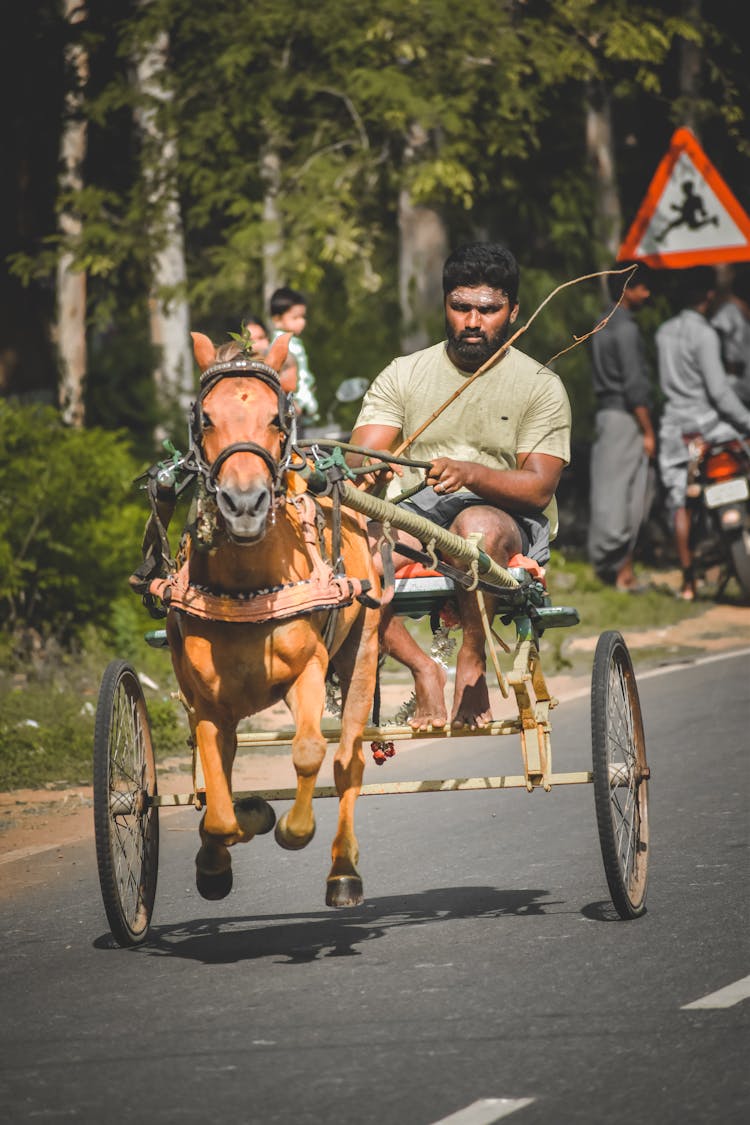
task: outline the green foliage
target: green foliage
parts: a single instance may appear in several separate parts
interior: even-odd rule
[[[653,588],[638,594],[624,593],[601,583],[588,563],[567,557],[561,551],[554,551],[547,568],[549,590],[554,604],[576,606],[580,617],[580,632],[589,635],[596,635],[607,629],[643,629],[664,628],[682,620],[698,616],[706,607],[676,599],[670,587],[658,588],[658,579]]]
[[[89,124],[85,187],[73,196],[58,197],[84,222],[81,237],[62,240],[52,221],[36,240],[15,245],[11,268],[26,283],[50,280],[63,248],[89,273],[92,348],[103,335],[128,341],[93,368],[95,422],[130,425],[132,404],[121,391],[132,382],[132,325],[137,318],[146,333],[151,260],[168,231],[164,205],[174,189],[180,198],[188,268],[188,294],[194,326],[215,335],[238,323],[249,310],[264,315],[264,273],[272,260],[274,275],[304,290],[310,301],[309,351],[326,407],[346,352],[379,357],[386,336],[399,342],[397,212],[399,193],[440,212],[451,241],[484,235],[510,243],[524,265],[560,280],[597,268],[608,256],[591,234],[595,187],[585,145],[585,112],[592,96],[611,100],[622,215],[632,216],[671,130],[683,115],[676,62],[682,40],[700,48],[705,66],[692,106],[721,167],[746,171],[749,148],[743,129],[748,82],[740,45],[740,5],[718,0],[702,18],[686,17],[679,1],[613,0],[605,6],[592,0],[504,0],[484,10],[478,30],[476,12],[441,0],[328,0],[323,6],[310,0],[217,0],[206,11],[189,0],[108,0],[88,7],[88,22],[80,27],[91,64],[85,106]],[[170,39],[162,93],[138,91],[131,80],[133,65],[164,32]],[[137,129],[134,114],[146,111],[178,142],[175,160]],[[154,357],[143,353],[142,378],[154,369]],[[388,333],[371,313],[374,308],[388,316]],[[59,22],[59,13],[45,0],[46,17]]]
[[[25,628],[71,638],[88,622],[106,624],[112,599],[118,595],[139,555],[138,544],[144,520],[143,508],[134,501],[133,479],[137,470],[124,436],[98,430],[80,431],[65,428],[51,408],[16,406],[0,400],[0,625],[7,630]]]
[[[36,683],[6,692],[0,691],[0,789],[5,790],[24,787],[35,787],[48,782],[91,783],[94,709],[83,709],[80,697],[64,690],[50,691],[48,684]]]
[[[188,723],[183,709],[172,696],[176,686],[168,652],[149,648],[144,642],[144,633],[154,625],[137,598],[128,593],[115,601],[106,627],[86,626],[69,650],[50,639],[43,644],[30,633],[15,639],[15,649],[7,636],[0,635],[0,789],[63,783],[91,783],[94,724],[100,680],[108,663],[115,656],[129,660],[142,678],[149,714],[155,751],[161,761],[171,756],[187,757]]]
[[[174,756],[183,758],[191,753],[189,742],[189,732],[185,714],[179,703],[171,699],[154,699],[148,701],[149,717],[153,743],[157,757],[162,759]]]

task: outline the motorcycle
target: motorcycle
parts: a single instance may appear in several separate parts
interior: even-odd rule
[[[348,442],[350,431],[342,423],[338,416],[338,405],[349,406],[356,403],[363,398],[369,386],[369,380],[363,377],[351,377],[343,381],[336,390],[334,400],[326,415],[324,424],[315,426],[306,426],[304,430],[304,439],[309,442],[322,438],[329,438]]]
[[[750,598],[750,443],[742,438],[720,442],[707,442],[698,434],[685,435],[690,455],[687,490],[687,508],[691,515],[690,540],[696,572],[704,574],[713,567],[720,567],[719,593],[723,590],[732,574],[736,578],[746,598]]]

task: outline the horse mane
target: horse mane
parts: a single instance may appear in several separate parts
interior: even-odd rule
[[[222,344],[217,348],[216,353],[215,362],[226,362],[236,358],[244,354],[243,349],[240,344],[235,341]]]

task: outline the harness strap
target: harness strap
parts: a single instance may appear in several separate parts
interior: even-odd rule
[[[369,589],[369,581],[334,575],[330,571],[330,579],[327,583],[318,576],[268,591],[254,592],[244,597],[214,593],[190,583],[187,564],[175,574],[165,579],[155,579],[149,585],[149,592],[160,598],[172,609],[178,609],[192,616],[207,620],[240,623],[260,623],[291,618],[348,605],[357,597]]]
[[[228,458],[239,452],[249,452],[259,457],[267,467],[272,480],[277,481],[279,477],[279,466],[273,456],[262,446],[254,442],[238,442],[228,446],[222,450],[211,464],[207,479],[208,488],[212,491],[217,488],[216,481],[219,472],[222,466]]]
[[[334,611],[366,595],[371,585],[369,581],[335,574],[332,567],[323,560],[318,544],[315,504],[309,494],[303,493],[290,498],[300,517],[300,526],[311,566],[310,578],[268,590],[252,591],[245,595],[216,593],[191,583],[189,579],[189,563],[185,563],[176,574],[149,582],[149,593],[159,598],[168,606],[206,620],[246,623],[259,623],[290,618],[325,610]],[[324,633],[329,633],[327,621]]]

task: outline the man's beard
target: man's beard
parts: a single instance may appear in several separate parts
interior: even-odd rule
[[[453,353],[460,359],[462,369],[474,372],[499,350],[509,337],[511,325],[509,321],[492,336],[478,330],[455,333],[446,321],[446,332],[448,343]],[[468,340],[464,337],[481,335],[481,339],[475,342]]]

